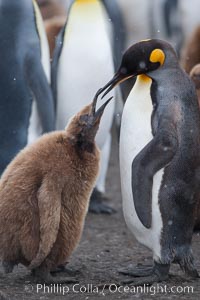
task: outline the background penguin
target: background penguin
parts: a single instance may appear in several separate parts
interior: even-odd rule
[[[67,0],[36,0],[41,11],[42,16],[44,20],[53,18],[55,16],[61,16],[66,17],[67,15],[67,10],[68,6],[67,4]]]
[[[186,0],[178,0],[178,5],[180,12],[180,19],[182,30],[184,34],[184,40],[186,41],[193,31],[200,23],[199,14],[200,4],[199,0],[191,0],[190,2]]]
[[[192,69],[195,65],[200,63],[200,26],[197,26],[190,36],[186,41],[182,50],[181,60],[181,64],[182,66],[188,74],[190,73]]]
[[[33,141],[43,132],[47,132],[54,129],[54,111],[52,95],[48,81],[50,76],[50,67],[48,45],[40,14],[37,6],[35,2],[30,0],[2,0],[0,3],[0,46],[2,58],[0,64],[0,139],[1,143],[0,154],[0,175],[7,165],[16,154],[28,143]]]
[[[196,88],[198,98],[199,104],[200,107],[200,64],[198,64],[194,66],[190,72],[190,76],[194,83]]]
[[[52,66],[52,85],[54,97],[56,101],[56,129],[63,129],[66,121],[88,101],[101,84],[103,84],[108,78],[114,74],[114,69],[111,45],[109,38],[109,18],[106,13],[105,9],[100,0],[76,0],[72,5],[68,17],[68,21],[58,39]],[[110,103],[107,110],[104,114],[96,140],[101,152],[101,163],[100,172],[95,189],[91,197],[90,210],[96,213],[110,213],[114,211],[101,201],[106,198],[102,196],[105,191],[105,183],[110,153],[111,139],[111,129],[114,112],[114,103]]]
[[[113,31],[112,37],[113,55],[114,63],[116,71],[121,61],[121,57],[125,49],[125,45],[126,31],[123,17],[119,6],[116,1],[104,0],[102,0],[110,19],[108,20],[111,22],[112,26],[111,30]]]
[[[46,20],[45,21],[44,23],[47,36],[49,45],[50,55],[51,61],[53,58],[54,51],[56,44],[56,38],[59,34],[66,22],[66,17],[60,16],[56,16],[50,19]]]
[[[37,0],[37,2],[41,11],[42,16],[44,20],[44,23],[47,36],[49,44],[50,54],[51,59],[53,56],[53,50],[54,52],[56,38],[59,33],[65,24],[67,16],[67,9],[68,5],[67,4],[67,0]]]
[[[150,6],[150,12],[149,19],[151,31],[151,38],[160,38],[164,39],[170,43],[176,50],[179,56],[182,45],[184,37],[183,29],[181,23],[181,19],[180,4],[178,0],[152,0]]]
[[[49,272],[57,266],[66,262],[78,243],[81,235],[88,206],[89,199],[97,177],[99,168],[99,151],[94,140],[98,129],[100,120],[106,106],[112,98],[107,101],[96,111],[96,104],[97,98],[95,98],[92,105],[88,105],[79,113],[74,116],[65,131],[58,131],[44,135],[34,143],[23,149],[9,165],[3,174],[0,183],[0,257],[6,272],[11,272],[15,264],[21,263],[34,271],[34,275],[47,282],[65,282],[67,278],[52,278]]]
[[[168,43],[160,40],[148,40],[137,43],[127,50],[123,56],[121,65],[114,77],[101,91],[102,92],[106,89],[105,95],[116,85],[130,77],[137,76],[137,80],[127,100],[123,111],[120,141],[120,167],[124,214],[128,226],[139,242],[150,248],[153,252],[154,266],[132,270],[123,273],[144,278],[135,281],[136,284],[150,283],[167,279],[171,262],[177,262],[190,277],[199,277],[194,265],[191,244],[193,230],[196,220],[196,207],[198,203],[200,190],[199,186],[200,156],[200,116],[197,98],[193,83],[180,67],[174,50]]]
[[[190,76],[193,81],[195,85],[196,90],[198,98],[199,108],[200,106],[200,64],[198,64],[194,66],[190,72]],[[197,206],[196,213],[196,219],[195,226],[194,230],[197,231],[195,230],[199,231],[200,229],[200,200]]]

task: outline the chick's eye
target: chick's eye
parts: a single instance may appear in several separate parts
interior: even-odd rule
[[[84,123],[88,121],[88,115],[89,114],[80,116],[80,119],[81,123]]]

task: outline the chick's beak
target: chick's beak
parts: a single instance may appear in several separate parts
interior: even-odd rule
[[[113,98],[114,97],[110,97],[96,112],[96,106],[98,97],[101,91],[101,88],[96,94],[93,100],[92,105],[92,109],[91,114],[93,118],[94,123],[99,122],[100,122],[100,120],[106,107],[108,104]]]

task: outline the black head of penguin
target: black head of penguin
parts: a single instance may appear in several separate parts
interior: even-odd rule
[[[171,66],[175,67],[178,62],[176,54],[174,50],[170,44],[164,41],[156,39],[152,39],[150,40],[145,40],[137,43],[130,47],[123,55],[121,64],[118,70],[114,76],[111,81],[110,81],[100,90],[100,94],[101,93],[106,90],[103,96],[104,96],[117,85],[130,78],[142,74],[150,74],[155,71],[162,67],[171,67]]]

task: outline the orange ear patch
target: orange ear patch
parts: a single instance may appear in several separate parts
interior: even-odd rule
[[[159,62],[161,66],[162,64],[163,66],[163,64],[165,60],[165,56],[164,52],[160,49],[155,49],[151,52],[150,59],[149,57],[150,62],[156,63]]]

